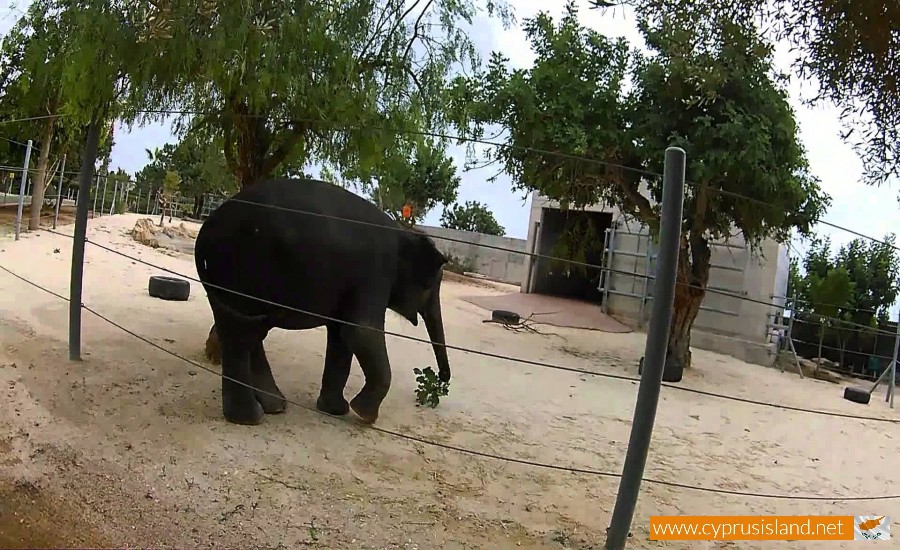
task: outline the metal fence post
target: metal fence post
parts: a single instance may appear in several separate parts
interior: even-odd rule
[[[629,442],[615,505],[607,535],[606,550],[622,550],[627,540],[634,514],[650,445],[665,364],[667,343],[674,303],[674,294],[683,209],[686,156],[683,149],[676,147],[668,147],[665,156],[662,206],[657,273],[654,283],[654,297],[645,348],[645,359],[637,396]]]
[[[66,160],[66,156],[64,153],[62,160],[59,180],[58,187],[57,199],[55,207],[55,211],[53,225],[53,229],[57,228],[58,219],[62,197],[62,190],[64,179],[65,168]]]
[[[84,260],[88,209],[88,200],[91,189],[91,181],[97,154],[99,135],[99,126],[95,119],[89,124],[81,169],[78,193],[79,197],[75,220],[70,282],[69,325],[69,358],[74,361],[81,359],[81,320]]]
[[[820,329],[818,348],[816,362],[815,371],[818,372],[820,365],[822,357],[824,336],[825,334],[825,325],[823,317],[820,315],[816,314],[819,321]]]
[[[104,182],[101,201],[100,214],[102,218],[105,208],[105,202],[108,183],[108,175],[104,177]]]
[[[99,192],[93,195],[93,205],[91,211],[91,217],[93,218],[96,214],[97,200],[99,196]],[[99,180],[100,176],[97,173],[96,180],[96,190],[99,190],[100,186],[99,185]],[[80,191],[79,194],[80,197]]]
[[[888,379],[888,387],[886,399],[892,409],[894,408],[894,395],[897,382],[897,376],[896,376],[898,356],[898,351],[900,351],[900,315],[898,315],[897,334],[895,337],[895,342],[892,362],[889,368],[891,369],[891,373]]]
[[[25,158],[19,192],[17,214],[15,224],[15,240],[18,241],[20,236],[21,224],[22,219],[25,193],[27,182],[27,177],[30,164],[30,157],[32,149],[32,140],[28,140],[27,145]]]
[[[108,215],[113,215],[117,196],[119,188],[119,182],[117,177],[114,181],[114,193],[111,202],[111,207]]]

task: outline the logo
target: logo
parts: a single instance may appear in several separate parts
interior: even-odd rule
[[[854,516],[854,540],[890,540],[890,530],[891,522],[890,517],[884,516]]]

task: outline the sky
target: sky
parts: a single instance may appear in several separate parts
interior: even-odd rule
[[[832,197],[832,205],[823,219],[877,238],[897,229],[890,219],[895,219],[898,210],[897,185],[886,185],[879,188],[864,185],[861,181],[862,163],[850,147],[840,140],[839,110],[833,106],[807,107],[800,100],[815,92],[814,84],[793,79],[788,88],[812,171],[821,181],[822,188]],[[458,201],[477,200],[487,204],[510,237],[526,238],[530,202],[511,190],[509,178],[503,177],[492,183],[485,180],[497,171],[497,167],[462,172]],[[158,123],[128,130],[120,125],[116,129],[111,169],[121,168],[130,173],[138,171],[147,161],[145,150],[175,141],[168,124]],[[520,24],[504,31],[499,21],[478,17],[469,32],[485,60],[493,49],[501,51],[517,66],[529,67],[534,57]],[[579,17],[584,25],[611,37],[626,37],[636,48],[643,45],[631,10],[620,8],[603,13],[587,9],[587,2],[581,0]],[[519,23],[543,10],[558,18],[563,12],[565,1],[510,0]],[[4,33],[30,2],[30,0],[0,0],[0,33]],[[821,235],[830,235],[836,248],[856,237],[846,232],[820,225],[818,229]],[[781,70],[789,73],[790,57],[786,46],[778,44],[775,62]],[[438,225],[441,211],[439,207],[429,213],[424,223],[428,225]],[[462,170],[463,151],[457,148],[453,155]],[[791,255],[803,251],[805,247],[800,243],[794,243]]]

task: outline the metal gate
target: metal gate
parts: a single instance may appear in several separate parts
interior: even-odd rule
[[[655,280],[658,255],[658,248],[645,225],[641,225],[638,231],[619,227],[620,223],[615,224],[604,232],[604,266],[606,274],[602,281],[600,289],[603,293],[602,310],[606,313],[610,313],[609,296],[624,296],[639,301],[637,321],[639,327],[643,327],[649,319],[650,312],[649,303],[653,298],[653,284]],[[708,290],[715,290],[743,296],[748,293],[742,288],[738,290],[715,285],[715,271],[727,271],[744,272],[743,268],[712,262]],[[701,305],[700,310],[737,317],[739,312]],[[623,257],[634,259],[634,270],[624,269],[617,266],[618,260]],[[637,245],[633,251],[621,248],[622,239],[635,238]],[[711,242],[710,247],[744,249],[740,246],[720,242]],[[639,269],[642,262],[644,269]]]

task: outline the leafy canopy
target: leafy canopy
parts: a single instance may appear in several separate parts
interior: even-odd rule
[[[441,217],[441,226],[446,228],[499,236],[505,235],[505,229],[498,223],[493,214],[486,205],[476,201],[466,201],[464,205],[455,204],[450,208],[445,208]]]
[[[797,77],[815,82],[819,92],[808,101],[813,104],[824,102],[834,103],[841,108],[846,131],[841,136],[854,145],[865,166],[864,179],[871,184],[881,184],[890,178],[900,176],[900,64],[895,62],[900,56],[900,3],[892,0],[869,2],[858,1],[784,0],[591,0],[594,5],[603,9],[619,5],[630,5],[643,16],[677,26],[684,20],[725,18],[746,29],[762,28],[770,39],[787,41],[795,55],[793,66]]]
[[[449,71],[475,62],[475,48],[461,27],[483,10],[471,0],[347,0],[299,2],[266,1],[254,3],[182,0],[135,0],[122,9],[128,27],[136,27],[142,63],[133,66],[127,100],[131,119],[146,120],[137,113],[144,109],[184,109],[190,112],[179,119],[179,129],[208,127],[222,138],[227,165],[245,186],[271,174],[284,171],[284,166],[316,159],[368,181],[384,164],[381,160],[386,151],[400,158],[411,158],[421,143],[414,132],[442,126],[442,90]],[[504,4],[487,0],[486,11],[508,21],[510,16]]]
[[[900,254],[895,247],[896,238],[894,234],[888,234],[881,243],[857,238],[833,252],[830,238],[814,238],[801,262],[793,261],[789,286],[789,294],[796,294],[799,311],[811,311],[827,317],[842,317],[857,324],[870,325],[876,322],[889,322],[890,310],[900,294]],[[829,296],[830,289],[843,286],[834,280],[847,277],[851,290],[846,298],[841,290],[836,290]]]
[[[418,223],[438,204],[451,204],[456,200],[460,179],[451,159],[447,157],[443,147],[431,140],[422,140],[411,156],[406,158],[387,153],[377,168],[378,176],[367,182],[362,183],[361,187],[367,191],[369,199],[397,220],[402,220],[402,211],[405,205],[411,206],[412,210],[411,222]]]
[[[479,137],[487,124],[498,124],[508,131],[508,148],[495,148],[492,159],[501,162],[519,189],[535,190],[567,206],[579,207],[600,202],[615,204],[658,231],[661,178],[645,180],[649,197],[642,194],[640,172],[602,163],[606,162],[661,174],[665,147],[680,146],[688,153],[687,178],[691,183],[685,195],[684,231],[704,239],[729,237],[737,226],[752,248],[768,236],[787,241],[793,228],[807,234],[830,202],[809,171],[787,96],[772,69],[772,47],[748,29],[722,20],[697,20],[681,26],[641,24],[641,30],[653,54],[644,56],[630,49],[622,39],[612,40],[579,24],[575,5],[571,1],[558,24],[543,12],[523,24],[536,56],[533,68],[510,70],[504,55],[494,52],[486,69],[471,77],[456,77],[450,91],[456,124]],[[554,151],[602,161],[594,162],[541,153],[534,150]],[[729,192],[754,197],[755,201],[733,197]]]

